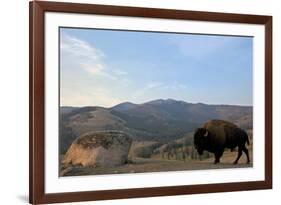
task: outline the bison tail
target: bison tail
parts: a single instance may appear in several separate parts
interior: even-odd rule
[[[247,140],[247,144],[249,147],[250,143],[248,137]]]

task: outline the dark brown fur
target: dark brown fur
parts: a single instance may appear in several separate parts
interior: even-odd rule
[[[195,147],[200,155],[202,154],[204,150],[214,153],[215,157],[214,163],[220,163],[220,158],[223,154],[225,148],[228,148],[232,150],[238,146],[238,155],[236,160],[232,163],[237,164],[243,152],[247,155],[247,163],[251,162],[249,158],[248,150],[245,145],[247,143],[249,146],[249,141],[247,133],[243,130],[232,123],[226,121],[220,120],[211,120],[206,122],[202,128],[197,129],[194,135],[194,143]]]

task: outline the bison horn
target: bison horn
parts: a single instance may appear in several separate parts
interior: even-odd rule
[[[205,131],[204,137],[207,137],[208,135],[208,131],[206,129],[206,133]]]

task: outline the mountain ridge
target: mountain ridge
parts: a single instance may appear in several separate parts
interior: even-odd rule
[[[108,108],[97,106],[73,107],[66,107],[62,106],[60,109],[60,127],[64,127],[60,131],[60,139],[65,142],[69,135],[73,138],[77,137],[84,133],[92,131],[111,130],[118,130],[123,131],[131,135],[136,140],[142,140],[167,141],[181,138],[187,133],[193,132],[197,128],[202,126],[202,124],[208,120],[215,119],[220,119],[232,122],[245,129],[252,129],[253,113],[252,106],[222,105],[211,105],[200,103],[189,103],[172,99],[159,99],[140,104],[136,104],[129,102],[124,102]]]
[[[218,106],[228,106],[245,107],[253,107],[252,105],[248,105],[224,104],[211,104],[199,102],[194,103],[188,102],[181,100],[177,100],[169,98],[165,99],[159,98],[161,99],[157,99],[146,102],[140,103],[135,103],[127,101],[125,102],[119,103],[110,107],[97,106],[93,105],[77,106],[72,106],[66,105],[60,106],[60,108],[73,109],[88,107],[100,107],[108,109],[112,109],[115,107],[121,106],[124,104],[129,104],[137,106],[139,105],[148,104],[153,104],[156,102],[180,102],[192,105],[201,105]]]

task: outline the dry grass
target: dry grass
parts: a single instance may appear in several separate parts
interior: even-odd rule
[[[133,173],[156,172],[176,171],[197,170],[215,169],[238,168],[242,168],[251,167],[254,165],[251,163],[246,165],[246,158],[244,154],[242,156],[239,161],[238,165],[233,165],[232,162],[236,159],[237,153],[235,150],[234,152],[226,151],[221,159],[221,163],[217,164],[213,164],[213,157],[201,161],[199,160],[189,160],[185,161],[175,160],[168,160],[149,158],[150,159],[138,158],[134,158],[132,163],[126,164],[121,166],[106,168],[99,167],[95,168],[78,166],[69,167],[65,167],[61,169],[60,176],[70,176],[93,175],[116,174],[125,173]],[[250,150],[250,157],[252,160],[252,153]]]
[[[135,173],[156,172],[177,171],[196,170],[217,169],[240,168],[247,168],[253,166],[252,158],[253,160],[252,145],[252,134],[248,132],[250,140],[250,146],[248,146],[249,154],[251,162],[250,164],[246,164],[246,155],[243,153],[237,165],[232,164],[236,158],[238,154],[236,150],[232,152],[230,150],[226,150],[220,160],[222,162],[218,164],[213,164],[214,158],[213,156],[209,158],[200,161],[199,159],[193,160],[189,158],[185,161],[172,159],[170,160],[166,159],[162,159],[161,154],[155,155],[151,158],[138,158],[131,152],[136,148],[148,146],[155,144],[157,142],[151,141],[133,141],[129,155],[130,163],[118,166],[112,167],[89,167],[66,165],[61,164],[60,169],[60,176],[70,176],[93,175],[118,174],[127,173]],[[59,158],[63,159],[63,155]]]

